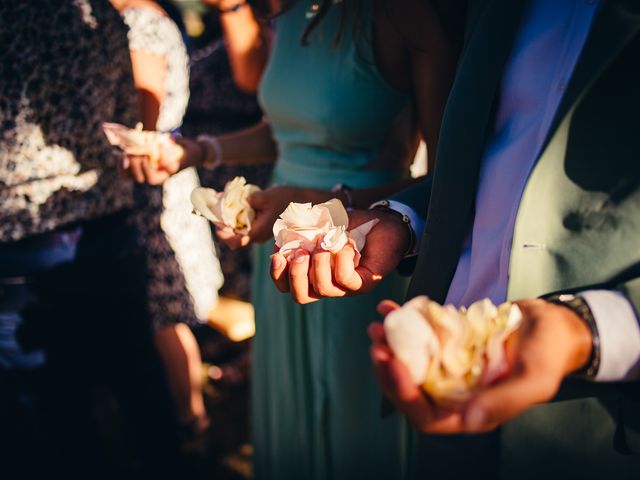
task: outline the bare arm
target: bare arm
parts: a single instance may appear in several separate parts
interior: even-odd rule
[[[277,156],[277,148],[273,137],[271,128],[268,122],[263,121],[256,125],[239,131],[212,137],[219,145],[220,159],[207,157],[212,153],[205,145],[206,141],[185,138],[176,140],[185,150],[185,154],[182,160],[180,168],[184,168],[188,166],[206,166],[206,162],[217,163],[227,166],[244,166],[275,163]]]
[[[458,43],[451,33],[446,31],[440,18],[430,2],[415,0],[398,0],[394,2],[386,2],[380,0],[376,1],[375,24],[375,44],[378,63],[382,73],[393,87],[411,93],[420,131],[427,145],[429,170],[435,165],[437,146],[444,109],[453,80],[458,54]]]
[[[166,66],[166,58],[161,56],[142,51],[132,50],[130,53],[131,57],[134,82],[139,95],[139,103],[143,125],[146,130],[155,130],[160,111],[160,107],[165,95],[164,86],[164,82]]]
[[[206,3],[222,10],[220,14],[220,20],[224,33],[234,81],[241,90],[248,92],[256,92],[267,62],[269,47],[268,43],[269,31],[257,21],[252,9],[248,3],[242,3],[242,0],[207,0]],[[237,4],[241,5],[233,11],[227,11]]]

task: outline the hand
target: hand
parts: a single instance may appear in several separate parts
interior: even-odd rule
[[[125,152],[121,165],[121,172],[124,177],[132,179],[138,183],[145,183],[151,185],[159,185],[163,183],[171,176],[187,166],[194,165],[203,155],[202,149],[197,142],[187,139],[176,139],[175,143],[160,146],[160,157],[156,162],[152,162],[148,155],[129,154]]]
[[[282,255],[276,253],[272,256],[271,275],[278,289],[283,292],[290,292],[296,302],[303,304],[309,303],[324,297],[338,297],[371,291],[384,277],[394,270],[403,257],[408,248],[411,238],[408,228],[395,214],[381,210],[354,210],[349,213],[349,227],[354,228],[376,217],[380,221],[368,234],[359,264],[355,264],[355,251],[351,245],[346,246],[332,257],[331,252],[319,251],[311,255],[301,250],[296,252],[292,262],[288,263]]]
[[[231,228],[217,229],[215,234],[222,240],[233,250],[246,246],[253,242],[262,243],[273,238],[273,225],[278,217],[286,208],[290,202],[307,201],[306,190],[301,188],[281,186],[274,186],[264,190],[253,193],[248,199],[249,203],[255,211],[256,215],[251,225],[251,231],[246,235],[236,233]]]
[[[370,351],[376,377],[383,391],[412,424],[422,432],[442,434],[461,433],[475,433],[489,431],[537,404],[549,401],[555,396],[565,376],[583,367],[589,359],[592,346],[591,333],[582,320],[568,308],[541,300],[524,300],[517,303],[523,313],[523,325],[507,339],[506,350],[509,369],[508,374],[495,383],[480,389],[467,403],[455,409],[444,409],[435,405],[411,379],[406,366],[396,359],[386,342],[382,324],[377,323],[370,325],[369,334],[373,341]],[[385,300],[378,307],[381,314],[385,315],[399,306]]]

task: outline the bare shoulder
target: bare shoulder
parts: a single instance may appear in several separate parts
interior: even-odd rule
[[[395,29],[402,38],[406,48],[422,51],[426,51],[438,46],[444,39],[451,45],[458,46],[462,39],[466,13],[467,0],[396,0],[392,2],[383,0],[375,0],[377,13],[376,17],[377,21],[386,22]]]
[[[447,55],[455,58],[459,52],[462,42],[466,11],[466,0],[374,0],[374,44],[377,62],[381,72],[390,84],[400,90],[407,91],[411,89],[414,80],[416,58],[420,58],[423,63],[428,62],[428,57],[437,57]]]

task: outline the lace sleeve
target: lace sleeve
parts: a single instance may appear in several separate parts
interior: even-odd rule
[[[178,29],[172,20],[160,12],[153,9],[141,7],[126,9],[123,14],[123,18],[129,29],[128,37],[130,50],[142,51],[161,56],[166,56],[169,52],[167,51],[168,47],[178,41],[182,42],[182,38]]]

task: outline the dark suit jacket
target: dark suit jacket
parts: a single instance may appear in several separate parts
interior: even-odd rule
[[[640,0],[604,0],[562,101],[541,155],[529,179],[518,211],[510,263],[508,298],[533,298],[553,291],[582,290],[596,286],[620,290],[628,296],[640,317]],[[567,478],[640,478],[640,439],[640,384],[598,385],[578,380],[566,380],[556,401],[530,410],[491,435],[476,437],[423,438],[419,459],[424,478],[458,478],[451,472],[464,476],[465,465],[505,478],[522,478],[563,475]],[[466,43],[444,118],[435,172],[424,183],[395,197],[426,216],[427,220],[409,296],[425,294],[440,302],[445,300],[474,211],[478,174],[501,75],[517,30],[524,2],[520,0],[471,1]],[[538,249],[526,248],[525,243],[541,245]]]

